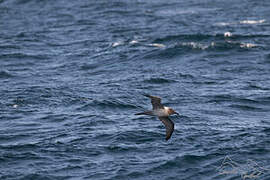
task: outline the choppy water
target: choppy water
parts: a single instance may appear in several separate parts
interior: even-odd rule
[[[180,1],[174,0],[136,1],[132,0],[114,1],[99,1],[1,0],[0,5],[0,171],[0,179],[124,179],[183,179],[188,180],[209,179],[241,179],[258,170],[253,179],[270,179],[270,56],[270,3],[266,0],[258,1],[244,0],[238,1],[230,0],[226,1],[196,0]],[[159,120],[152,117],[134,116],[134,113],[151,108],[149,100],[141,95],[145,93],[160,96],[165,104],[177,110],[183,116],[171,118],[175,123],[175,130],[170,141],[165,141],[165,129]]]

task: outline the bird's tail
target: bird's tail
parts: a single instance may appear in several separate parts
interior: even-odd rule
[[[134,115],[149,115],[153,116],[153,112],[151,111],[146,111],[144,112],[137,113]]]

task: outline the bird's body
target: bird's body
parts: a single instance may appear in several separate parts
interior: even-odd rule
[[[161,100],[160,98],[155,96],[145,95],[145,96],[150,98],[151,99],[152,107],[153,105],[153,110],[149,111],[147,111],[135,114],[136,115],[144,115],[157,116],[162,122],[165,125],[166,129],[166,140],[170,139],[171,136],[174,130],[174,124],[169,118],[170,115],[175,114],[176,114],[180,115],[172,109],[172,108],[164,106],[161,104]]]
[[[162,117],[168,117],[170,115],[169,112],[169,108],[164,106],[164,108],[152,110],[153,111],[153,115],[155,116]]]

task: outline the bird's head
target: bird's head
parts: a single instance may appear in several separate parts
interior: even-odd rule
[[[171,108],[169,108],[168,111],[169,115],[171,115],[176,114],[180,116],[180,114],[175,111]]]

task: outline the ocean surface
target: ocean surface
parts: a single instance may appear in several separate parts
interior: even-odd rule
[[[234,0],[137,0],[95,1],[79,0],[75,1],[61,0],[0,0],[0,180],[78,180],[82,179],[97,180],[173,180],[236,180],[247,179],[270,180],[270,1]],[[137,116],[133,114],[152,108],[150,100],[142,95],[149,94],[161,97],[164,105],[172,107],[182,115],[171,117],[175,124],[175,130],[170,140],[165,141],[165,127],[156,117]]]

